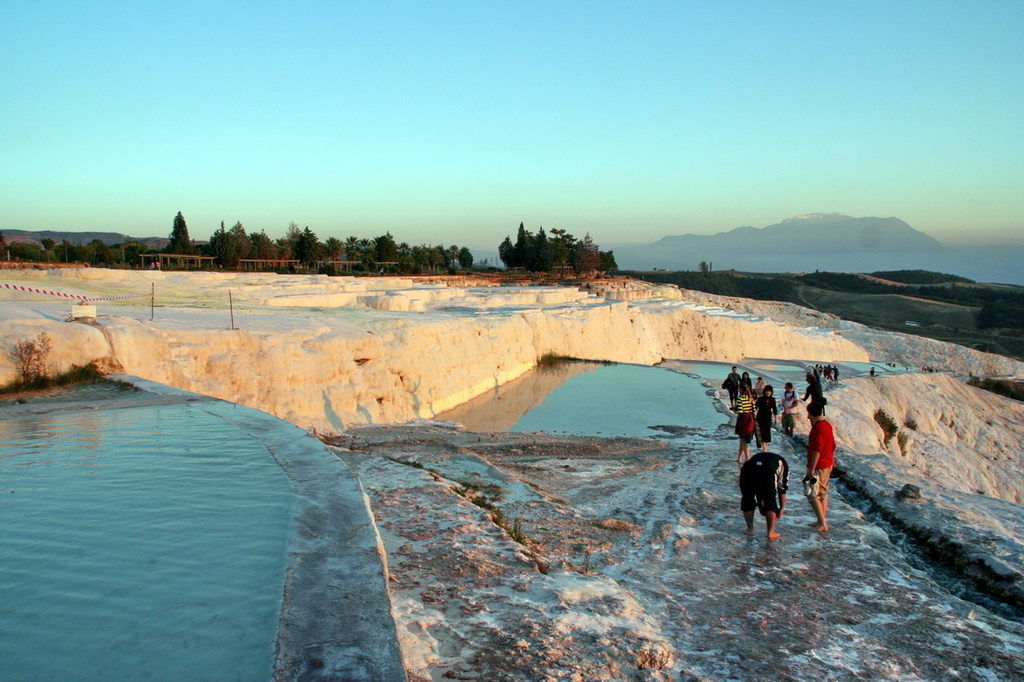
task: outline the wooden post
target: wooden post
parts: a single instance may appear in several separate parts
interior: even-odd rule
[[[233,304],[232,293],[229,289],[229,304],[231,323],[231,329],[234,330],[235,328],[233,316]]]
[[[151,283],[151,322],[154,318],[155,310],[155,283]]]

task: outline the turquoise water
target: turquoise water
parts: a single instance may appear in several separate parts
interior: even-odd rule
[[[547,395],[543,402],[529,411],[508,430],[514,432],[539,432],[602,436],[655,437],[661,433],[657,426],[709,427],[722,423],[727,419],[716,410],[701,379],[663,368],[629,365],[608,365],[568,379],[564,384]]]
[[[272,675],[274,643],[285,575],[292,496],[291,483],[265,447],[220,418],[188,403],[117,410],[70,411],[0,423],[0,679],[16,680],[267,680]]]
[[[795,384],[804,381],[806,376],[807,371],[805,366],[785,363],[751,363],[750,365],[755,371],[750,372],[752,379],[756,381],[757,376],[763,376],[768,383],[776,383],[788,381]]]

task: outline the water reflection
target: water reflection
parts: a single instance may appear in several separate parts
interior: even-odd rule
[[[699,378],[664,368],[632,365],[585,363],[572,362],[538,369],[486,396],[442,414],[439,418],[456,420],[472,431],[544,432],[583,435],[641,437],[648,438],[674,434],[684,427],[714,428],[725,420],[708,397],[708,390]]]
[[[526,414],[543,403],[547,396],[571,378],[594,371],[604,364],[594,362],[566,362],[541,366],[516,379],[470,401],[438,415],[437,419],[458,421],[470,432],[508,432]]]

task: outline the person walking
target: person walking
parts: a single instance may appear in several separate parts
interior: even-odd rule
[[[735,411],[738,394],[741,381],[741,377],[737,371],[737,367],[733,366],[724,383],[724,386],[728,392],[730,401],[730,409]]]
[[[777,521],[783,517],[789,481],[789,466],[785,459],[776,453],[762,452],[756,454],[743,465],[740,472],[741,508],[746,524],[746,533],[752,536],[754,532],[754,510],[757,509],[766,520],[767,537],[770,541],[782,537],[776,530]]]
[[[794,434],[796,422],[796,411],[800,401],[795,390],[794,386],[791,382],[787,382],[784,387],[784,392],[782,396],[782,406],[783,410],[782,419],[782,426],[784,435],[793,436]]]
[[[817,520],[811,525],[819,532],[829,532],[827,519],[829,483],[834,463],[835,443],[833,426],[823,417],[823,408],[820,404],[813,402],[807,405],[808,418],[812,424],[808,438],[805,481],[813,478],[816,483],[816,490],[807,498]]]
[[[763,451],[769,451],[772,438],[772,427],[778,416],[777,402],[773,396],[773,387],[766,384],[763,389],[763,394],[755,400],[755,418],[757,426],[758,444]]]
[[[824,414],[824,407],[827,403],[823,395],[823,391],[820,379],[817,374],[808,372],[805,378],[807,382],[807,387],[803,401],[810,403],[818,403],[822,408],[822,414]]]
[[[737,417],[735,431],[739,438],[739,447],[737,461],[740,468],[750,458],[750,450],[749,446],[751,438],[756,430],[755,412],[755,400],[752,388],[749,383],[741,383],[736,408]]]

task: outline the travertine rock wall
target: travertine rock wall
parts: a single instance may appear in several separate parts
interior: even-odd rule
[[[51,359],[56,371],[97,359],[131,374],[260,409],[303,427],[336,432],[352,424],[394,422],[436,415],[529,371],[544,354],[648,364],[670,357],[735,361],[745,356],[836,361],[869,359],[861,347],[830,331],[814,331],[674,300],[611,301],[569,288],[522,287],[463,290],[433,286],[417,288],[406,280],[309,277],[281,278],[265,275],[116,272],[88,269],[79,277],[36,275],[35,286],[80,290],[97,297],[122,291],[145,291],[154,282],[162,304],[151,322],[147,309],[135,303],[99,302],[100,316],[94,323],[66,323],[55,311],[67,309],[62,304],[26,296],[4,309],[4,340],[28,338],[45,329],[55,341]],[[401,312],[403,305],[377,306],[381,297],[417,302],[424,312]],[[8,357],[0,361],[0,382],[14,379],[13,364]],[[229,289],[238,329],[228,329]],[[356,293],[361,302],[338,305],[347,293]]]
[[[909,468],[912,473],[947,488],[970,494],[978,493],[998,497],[1019,504],[1024,503],[1024,404],[975,388],[945,374],[918,373],[883,377],[846,380],[842,388],[829,392],[828,418],[833,422],[840,448],[867,455],[879,454]],[[893,419],[902,435],[893,436],[886,444],[884,434],[873,415],[880,409]]]

